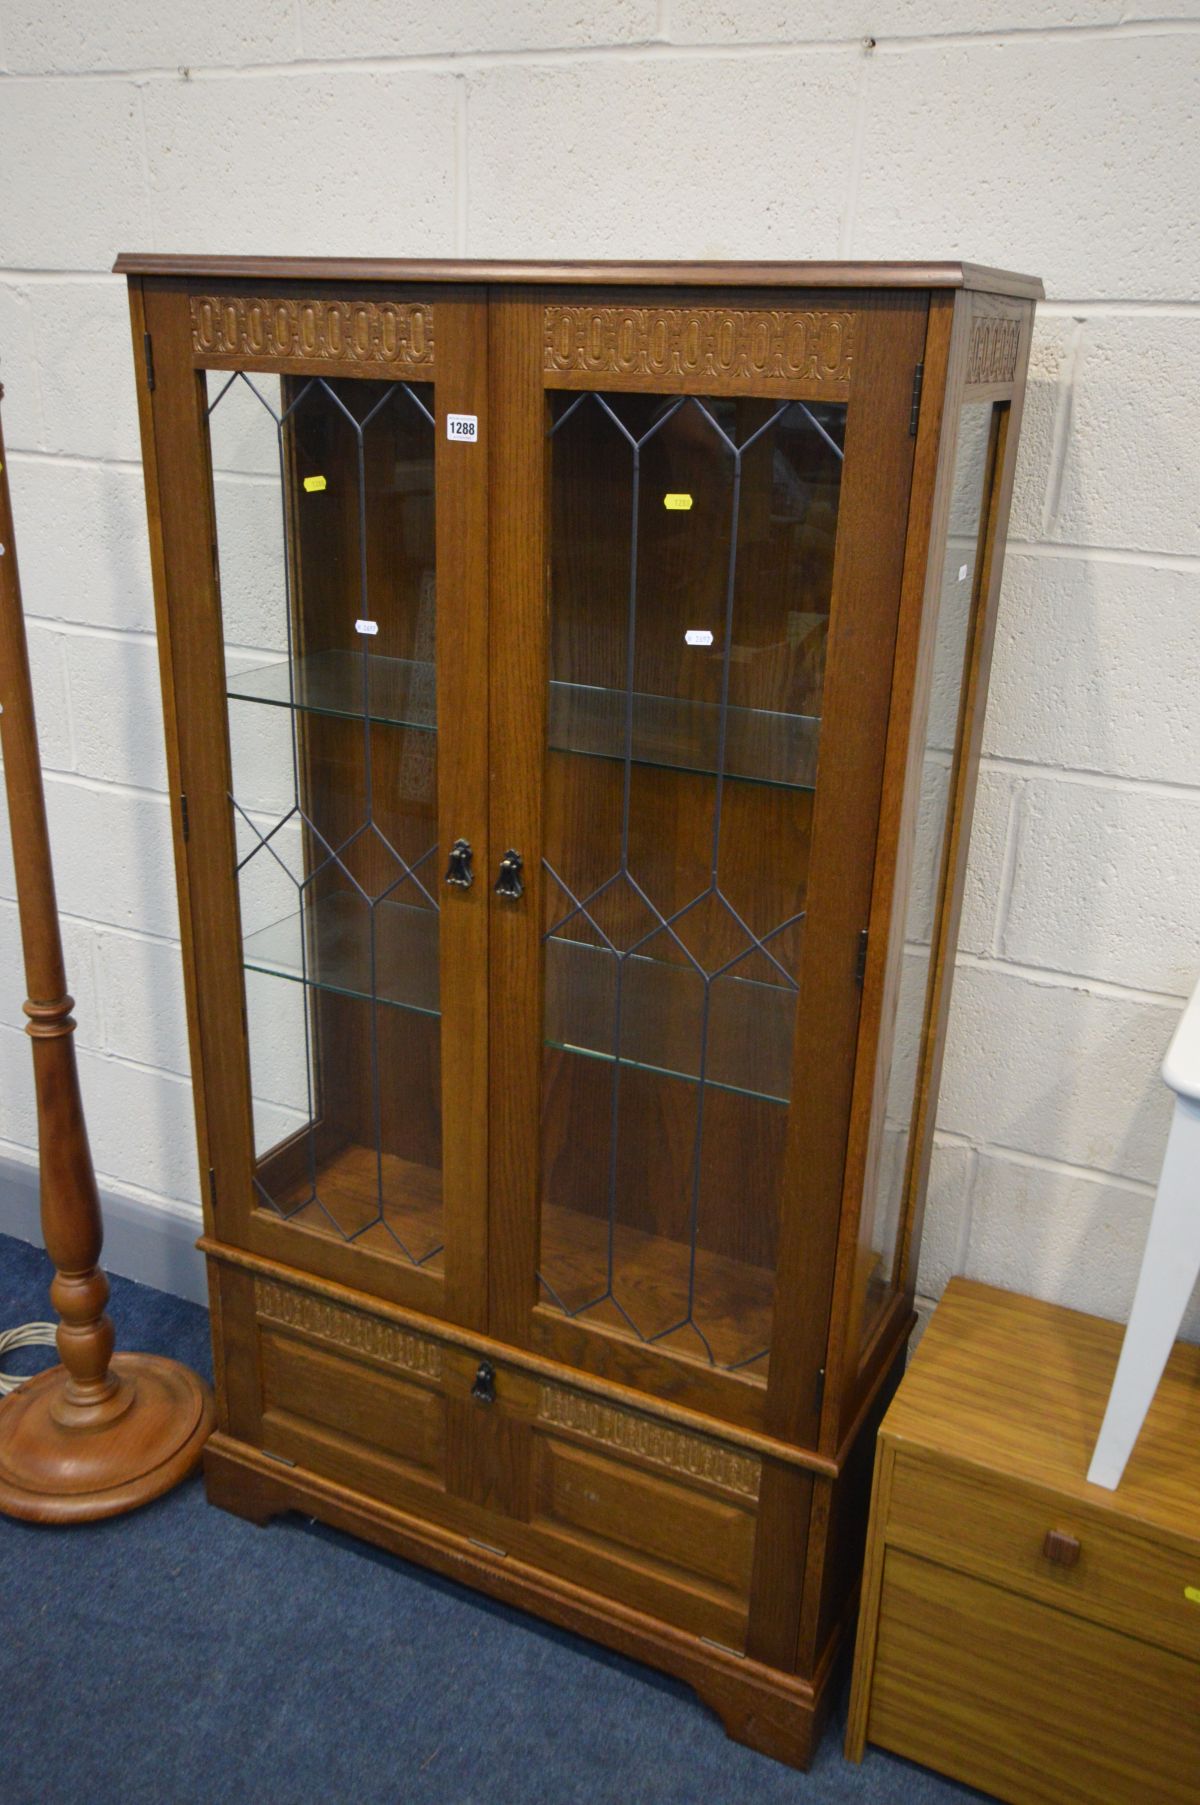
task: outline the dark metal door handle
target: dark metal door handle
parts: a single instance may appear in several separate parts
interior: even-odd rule
[[[474,880],[472,865],[472,848],[467,840],[460,838],[454,842],[450,852],[445,881],[448,885],[452,885],[466,889],[470,888]]]
[[[510,849],[501,861],[494,889],[496,894],[507,899],[516,899],[522,896],[524,889],[522,873],[523,861],[520,853]]]

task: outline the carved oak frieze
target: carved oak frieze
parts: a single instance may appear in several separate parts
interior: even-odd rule
[[[294,1328],[434,1380],[442,1375],[442,1349],[437,1343],[417,1336],[392,1323],[332,1303],[319,1296],[262,1279],[256,1280],[256,1301],[260,1317],[282,1326]]]
[[[1010,383],[1015,377],[1020,340],[1021,318],[987,315],[977,319],[973,325],[968,355],[967,386]]]
[[[421,303],[213,295],[192,297],[190,305],[193,351],[200,358],[272,359],[295,363],[355,364],[391,371],[410,370],[426,376],[434,369],[434,327],[432,307]]]
[[[538,1416],[542,1422],[574,1432],[624,1453],[633,1454],[653,1464],[752,1498],[758,1497],[761,1467],[760,1459],[701,1436],[683,1431],[643,1415],[608,1405],[592,1397],[550,1384],[540,1386]]]
[[[785,393],[788,387],[818,384],[844,390],[849,382],[855,347],[856,315],[851,311],[570,305],[556,304],[545,307],[543,370],[551,380],[594,378],[692,379],[717,388],[753,381]]]

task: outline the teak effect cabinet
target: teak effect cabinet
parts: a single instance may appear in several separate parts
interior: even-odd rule
[[[808,1760],[860,1575],[874,1430],[897,1382],[905,1346],[1036,281],[967,265],[481,265],[127,256],[163,677],[220,1416],[205,1466],[212,1499],[257,1521],[296,1507],[684,1677],[721,1715],[731,1734],[788,1761]]]

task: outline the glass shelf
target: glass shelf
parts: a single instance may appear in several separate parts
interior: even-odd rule
[[[711,982],[705,1083],[719,1089],[785,1104],[790,1098],[796,992],[786,986],[728,974]],[[694,1082],[698,1081],[704,1005],[704,982],[688,965],[635,955],[625,958],[622,979],[620,1065]],[[554,936],[546,942],[545,1042],[551,1047],[613,1063],[617,990],[617,958],[603,948]]]
[[[728,975],[711,983],[706,1081],[716,1088],[784,1104],[789,1098],[796,995],[786,986]],[[248,935],[243,945],[246,969],[310,985],[314,989],[371,999],[369,908],[351,892],[336,892],[310,908]],[[620,1065],[697,1083],[703,1010],[703,983],[691,967],[636,955],[624,961]],[[547,944],[545,1043],[560,1050],[611,1063],[613,1059],[617,962],[610,952],[584,943],[554,936]],[[375,996],[379,1002],[430,1016],[439,1015],[438,914],[431,909],[383,901],[375,906],[376,944]]]
[[[814,788],[820,717],[730,706],[726,712],[725,771],[729,777],[786,788],[810,790]],[[226,688],[230,698],[358,719],[363,718],[364,654],[332,649],[230,675]],[[713,775],[716,768],[720,713],[718,704],[635,691],[632,714],[632,758],[636,764]],[[621,690],[551,681],[549,688],[549,741],[553,750],[612,760],[623,759],[626,739],[626,696]],[[373,721],[430,731],[436,731],[435,677],[433,664],[367,654],[368,714]]]
[[[731,706],[726,709],[725,775],[788,789],[814,789],[820,717]],[[635,691],[632,698],[632,759],[637,764],[716,775],[721,708],[715,703]],[[624,758],[627,731],[625,691],[550,681],[549,748],[611,760]]]
[[[243,951],[246,969],[310,984],[315,988],[370,1000],[372,993],[371,975],[370,910],[360,895],[347,891],[328,894],[315,905],[246,936]],[[439,1015],[438,914],[431,908],[383,901],[375,905],[375,995],[378,1001],[433,1016]]]
[[[405,660],[334,649],[227,675],[227,694],[230,699],[248,700],[320,714],[363,719],[364,710],[364,661],[366,665],[369,716],[373,721],[436,731],[435,667],[432,662]]]

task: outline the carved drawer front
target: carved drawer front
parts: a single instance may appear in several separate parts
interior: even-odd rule
[[[257,1290],[264,1447],[268,1453],[395,1504],[428,1506],[429,1495],[444,1490],[447,1452],[446,1412],[442,1392],[443,1350],[438,1343],[370,1315],[270,1281],[259,1281]]]
[[[893,1471],[887,1538],[891,1544],[1200,1661],[1200,1533],[1190,1552],[1115,1525],[1100,1511],[1070,1504],[998,1475],[949,1466],[899,1453]]]
[[[727,1645],[743,1647],[753,1553],[760,1461],[728,1445],[555,1384],[541,1385],[534,1439],[533,1526],[543,1534],[548,1559],[573,1578]]]
[[[868,1739],[1020,1805],[1172,1805],[1195,1805],[1200,1759],[1200,1665],[1173,1653],[893,1547],[886,1552],[868,1731]],[[956,1533],[953,1518],[944,1525],[947,1540]]]

